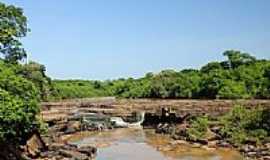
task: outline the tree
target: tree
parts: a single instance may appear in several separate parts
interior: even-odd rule
[[[53,87],[50,78],[46,76],[45,71],[46,71],[46,67],[36,62],[30,61],[30,62],[22,66],[20,71],[18,73],[22,75],[25,78],[33,82],[37,88],[39,92],[39,94],[42,100],[48,100],[49,95],[50,95],[53,90]]]
[[[24,16],[23,11],[21,8],[16,7],[12,5],[4,5],[6,4],[0,2],[0,52],[4,57],[6,61],[10,62],[15,63],[19,60],[21,60],[27,57],[26,52],[22,46],[22,43],[18,40],[22,37],[25,37],[27,33],[29,30],[27,27],[27,18]]]
[[[209,73],[211,71],[215,70],[222,69],[222,65],[218,62],[211,62],[207,64],[201,68],[201,72],[205,73]]]
[[[241,65],[245,64],[249,64],[256,61],[256,58],[252,56],[247,53],[243,53],[239,51],[230,50],[223,52],[223,55],[228,57],[228,61],[227,62],[231,69],[234,69]]]
[[[26,53],[19,39],[25,36],[28,31],[27,24],[27,20],[23,13],[23,9],[10,5],[6,5],[0,2],[0,53],[4,60],[0,58],[0,129],[0,143],[17,145],[25,143],[25,142],[34,131],[39,130],[40,124],[37,115],[39,112],[39,107],[38,103],[39,99],[39,95],[38,90],[33,82],[41,77],[32,75],[28,77],[22,74],[23,66],[18,61],[26,57]],[[42,70],[40,74],[45,74]]]
[[[234,99],[249,98],[248,92],[247,92],[245,84],[242,82],[238,82],[231,80],[223,80],[220,89],[218,90],[217,97],[221,98],[222,99]]]
[[[209,98],[213,99],[218,98],[228,99],[247,98],[270,98],[270,80],[269,76],[270,60],[258,60],[254,57],[242,52],[231,50],[224,52],[224,55],[228,57],[228,61],[216,62],[211,62],[202,67],[200,70],[192,69],[186,69],[179,71],[168,69],[156,74],[151,73],[147,73],[144,77],[136,79],[129,78],[127,79],[121,79],[104,82],[99,81],[93,83],[89,86],[83,84],[79,89],[76,84],[67,80],[56,88],[60,90],[66,98],[76,98],[76,96],[84,97],[91,96],[106,96],[106,95],[119,97],[132,98]]]
[[[0,125],[0,143],[7,143],[19,144],[24,143],[28,136],[34,131],[39,129],[39,123],[36,116],[38,114],[39,110],[38,102],[39,98],[38,96],[38,92],[34,84],[30,81],[24,78],[20,75],[16,74],[17,68],[20,67],[19,64],[12,65],[7,63],[0,60]]]
[[[230,75],[229,71],[224,70],[220,69],[222,70],[216,70],[214,71],[204,75],[200,84],[200,97],[209,98],[217,98],[217,95],[221,87],[224,80],[232,78],[230,76]]]

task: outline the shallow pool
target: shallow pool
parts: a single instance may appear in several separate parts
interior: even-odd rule
[[[91,133],[88,135],[78,136],[81,138],[76,138],[71,141],[78,145],[88,145],[90,144],[97,147],[98,149],[96,160],[241,160],[242,158],[238,152],[228,149],[208,150],[200,148],[195,148],[188,145],[174,144],[172,140],[167,136],[153,133],[153,130],[131,129],[116,129],[111,131]]]

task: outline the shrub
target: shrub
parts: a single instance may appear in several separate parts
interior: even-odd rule
[[[33,83],[19,75],[15,72],[19,66],[15,64],[7,64],[0,60],[0,125],[0,142],[11,143],[16,144],[23,143],[34,130],[38,130],[40,125],[39,121],[37,120],[36,116],[39,112],[38,100],[39,100],[38,91]]]
[[[192,140],[196,140],[205,138],[208,128],[208,126],[209,122],[207,117],[205,116],[201,116],[203,117],[196,117],[195,119],[191,120],[191,127],[187,130],[188,136],[188,138]]]
[[[33,131],[38,129],[40,124],[36,121],[36,115],[38,111],[37,101],[33,100],[25,102],[23,99],[19,98],[20,97],[10,95],[7,91],[0,89],[0,138],[0,142],[19,143],[23,143],[25,140]]]
[[[245,107],[237,105],[227,114],[221,118],[221,122],[222,126],[221,133],[226,139],[232,143],[236,144],[240,144],[244,143],[248,140],[256,140],[258,144],[259,142],[269,135],[269,127],[269,120],[264,115],[266,111],[266,110],[259,107],[255,109],[246,109]]]

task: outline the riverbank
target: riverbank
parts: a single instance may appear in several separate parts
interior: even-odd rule
[[[183,144],[188,144],[192,145],[209,150],[215,150],[218,148],[229,148],[238,150],[246,159],[266,160],[270,160],[270,138],[269,131],[270,123],[269,119],[270,113],[268,109],[263,108],[251,109],[247,109],[241,106],[235,106],[231,111],[222,116],[218,117],[213,117],[205,115],[203,116],[190,117],[190,119],[187,119],[181,123],[161,123],[155,126],[154,127],[157,133],[170,135],[174,139],[176,143]]]

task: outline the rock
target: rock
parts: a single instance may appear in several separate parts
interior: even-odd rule
[[[158,146],[158,150],[161,151],[165,152],[170,151],[172,150],[172,146],[168,145],[165,146],[159,147]]]
[[[45,144],[42,140],[39,134],[38,133],[34,133],[36,134],[33,134],[31,138],[26,142],[27,154],[28,152],[29,156],[33,158],[38,156],[42,150],[43,151],[46,147]]]
[[[246,154],[250,157],[256,157],[257,153],[258,152],[249,152]]]
[[[219,126],[214,126],[210,128],[211,131],[215,133],[219,133],[219,132],[221,129],[221,127]]]
[[[54,151],[61,149],[63,149],[65,146],[65,144],[61,143],[51,143],[53,144],[49,145],[49,150]]]
[[[257,144],[257,140],[255,139],[248,139],[244,142],[247,144],[252,145],[256,145]]]
[[[209,141],[208,143],[208,147],[213,148],[217,148],[218,142],[219,141],[214,140],[216,141]]]
[[[230,148],[232,147],[231,144],[227,143],[229,142],[222,141],[218,143],[218,145],[219,147]]]
[[[176,129],[176,133],[178,136],[187,137],[187,132],[188,124],[184,123],[185,124],[178,125]]]
[[[263,156],[270,156],[270,151],[262,151],[261,154]]]
[[[88,156],[77,151],[66,150],[60,149],[59,152],[59,154],[67,158],[78,160],[87,160],[91,157],[88,158]]]
[[[47,136],[41,136],[41,138],[47,148],[49,145],[50,143],[51,145],[52,141],[51,137]]]
[[[198,143],[193,143],[192,146],[194,148],[200,148],[202,145]]]
[[[244,153],[251,152],[256,152],[257,149],[255,149],[257,148],[252,145],[247,145],[249,144],[242,146],[240,149],[241,152],[246,152]]]
[[[40,155],[41,158],[47,158],[52,159],[52,158],[57,156],[58,154],[58,152],[56,151],[45,151],[47,152],[42,152]]]
[[[68,121],[66,128],[64,132],[66,133],[64,134],[68,134],[75,133],[76,131],[80,131],[81,125],[82,124],[78,121],[70,121],[69,123]]]
[[[206,135],[206,139],[209,141],[218,140],[220,137],[214,132],[209,129],[208,128]]]
[[[264,156],[262,160],[270,160],[270,156]]]
[[[95,157],[97,153],[97,149],[94,147],[88,146],[84,146],[77,149],[80,153],[81,153],[85,154],[90,157],[93,158]]]
[[[268,149],[270,150],[270,143],[265,143],[264,146]]]
[[[217,149],[213,148],[212,148],[208,146],[204,146],[200,147],[208,151],[213,151]]]
[[[202,144],[203,145],[207,145],[208,144],[208,140],[206,139],[197,139],[196,142]]]
[[[184,140],[177,140],[173,142],[175,143],[174,144],[187,145],[188,145],[188,142]]]

